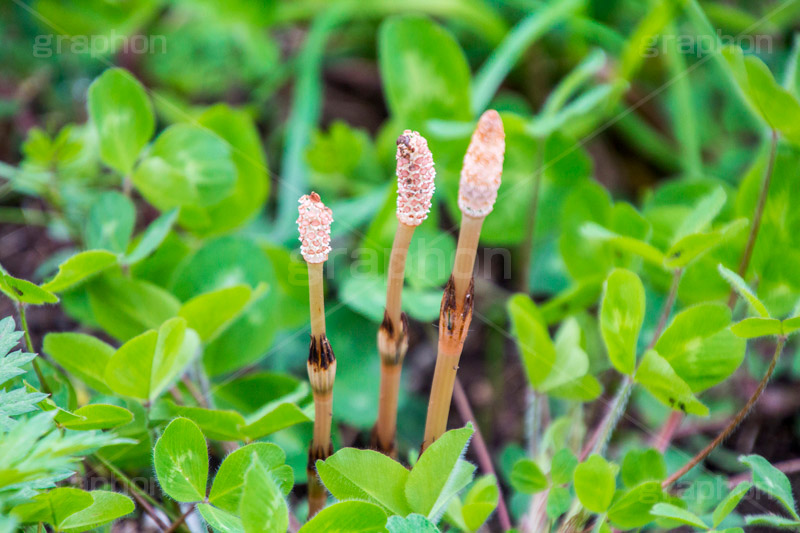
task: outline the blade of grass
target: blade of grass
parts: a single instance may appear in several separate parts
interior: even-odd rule
[[[294,237],[293,228],[296,215],[296,205],[298,196],[308,190],[308,170],[305,159],[305,150],[309,143],[312,132],[319,119],[321,108],[322,90],[321,77],[322,65],[328,38],[335,27],[342,21],[344,10],[340,8],[332,8],[322,12],[314,19],[303,48],[298,58],[298,67],[299,73],[294,86],[292,105],[286,128],[286,136],[283,153],[282,172],[278,194],[278,210],[274,237],[281,241]]]
[[[553,115],[563,108],[564,106],[577,91],[581,87],[599,73],[606,65],[607,61],[607,57],[604,51],[596,49],[590,52],[582,59],[580,63],[567,74],[550,93],[542,108],[542,115]]]
[[[626,44],[625,37],[615,29],[602,23],[584,16],[574,16],[568,20],[570,29],[584,38],[590,44],[594,44],[599,46],[607,52],[615,57],[619,56]]]
[[[615,109],[615,113],[619,118],[613,127],[624,137],[625,142],[665,170],[672,171],[678,169],[674,154],[676,149],[672,140],[667,138],[646,122],[636,113],[627,113],[624,104],[618,103]]]
[[[397,14],[412,12],[419,12],[443,18],[459,20],[472,29],[486,40],[488,44],[495,45],[501,41],[508,29],[502,18],[490,7],[486,3],[473,0],[407,0],[403,2],[392,0],[373,0],[369,2],[363,2],[359,0],[349,0],[340,4],[349,19],[381,18]],[[276,24],[287,24],[309,19],[330,5],[329,0],[296,0],[291,2],[281,2],[277,4],[274,20]]]
[[[721,53],[723,46],[718,33],[709,20],[706,14],[697,0],[688,0],[686,4],[686,13],[691,23],[695,28],[698,33],[698,42],[705,42],[705,39],[710,38],[713,44],[706,52],[711,56],[714,62],[725,77],[729,85],[733,87],[738,87],[730,67],[724,58]],[[738,94],[738,102],[740,107],[746,109],[748,114],[757,124],[761,124],[761,120],[751,106],[747,105],[740,90],[733,91]]]
[[[540,10],[533,13],[521,21],[511,30],[503,41],[491,54],[474,78],[472,96],[472,112],[477,114],[485,110],[502,82],[527,48],[540,37],[546,33],[554,26],[566,18],[584,4],[584,0],[564,0],[559,2],[555,2]]]
[[[798,61],[800,61],[800,34],[795,33],[793,40],[792,48],[786,63],[786,69],[784,73],[784,78],[782,82],[783,87],[797,97],[799,88],[798,83]]]
[[[661,0],[653,6],[639,23],[628,40],[628,44],[622,54],[620,61],[619,76],[627,80],[632,80],[635,75],[648,55],[648,50],[653,44],[654,40],[674,18],[675,14],[672,1],[667,0]]]
[[[676,39],[665,39],[667,65],[669,69],[669,76],[676,81],[671,86],[670,96],[673,102],[673,128],[680,147],[681,157],[684,173],[694,178],[703,174],[702,150],[698,136],[697,117],[693,104],[692,89],[686,68],[686,64],[681,52],[678,48]],[[675,25],[669,25],[669,33],[675,33]]]

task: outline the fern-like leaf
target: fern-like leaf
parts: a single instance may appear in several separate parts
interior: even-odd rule
[[[19,350],[11,352],[12,349],[18,346],[19,342],[23,335],[22,331],[15,331],[15,323],[12,317],[8,317],[0,321],[0,385],[17,376],[26,372],[21,367],[34,359],[35,354],[31,353],[26,353]]]
[[[0,321],[0,385],[4,384],[15,377],[25,373],[22,366],[33,360],[36,355],[18,350],[10,351],[17,346],[24,333],[15,330],[15,322],[10,316]],[[9,431],[15,426],[16,422],[12,417],[27,413],[37,409],[36,404],[46,398],[46,394],[36,392],[31,393],[22,388],[12,390],[0,389],[0,431]]]
[[[28,393],[23,387],[9,392],[0,389],[0,430],[5,431],[11,430],[17,422],[10,417],[23,414],[39,409],[36,404],[46,398],[48,394],[40,393]]]

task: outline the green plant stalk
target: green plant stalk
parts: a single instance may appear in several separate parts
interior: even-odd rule
[[[133,186],[132,181],[131,175],[130,174],[123,176],[122,183],[122,192],[126,197],[131,198]]]
[[[767,385],[775,369],[786,342],[786,336],[781,336],[778,340],[774,353],[769,366],[765,374],[757,388],[747,402],[722,431],[718,434],[716,438],[678,470],[662,482],[662,488],[666,489],[678,480],[712,453],[720,444],[726,440],[748,415],[757,402]]]
[[[542,425],[542,407],[541,403],[547,400],[538,392],[528,385],[526,388],[525,431],[527,446],[527,451],[531,457],[535,457],[538,453],[539,441],[541,434],[540,430]]]
[[[740,277],[744,278],[748,269],[759,232],[768,195],[774,168],[777,151],[778,139],[778,134],[776,130],[771,130],[770,150],[768,162],[763,181],[757,205],[754,214],[750,232],[743,256],[738,269],[738,273]],[[732,308],[736,300],[736,294],[732,288],[727,305]]]
[[[606,415],[587,443],[581,456],[582,460],[591,453],[603,453],[611,437],[616,426],[624,413],[632,389],[633,381],[631,376],[626,375],[623,380],[616,396],[610,405]],[[654,346],[664,329],[675,302],[682,274],[682,269],[675,269],[673,273],[670,289],[663,304],[657,325],[647,349]]]
[[[613,125],[615,129],[632,148],[663,169],[670,171],[676,171],[680,169],[674,154],[677,149],[674,142],[656,130],[636,113],[627,111],[626,106],[621,103],[617,103],[613,113],[618,117]]]
[[[585,459],[591,454],[595,453],[603,455],[610,441],[614,431],[624,413],[633,388],[633,377],[625,375],[607,412],[603,420],[583,450],[580,457],[581,461]]]
[[[543,172],[544,150],[545,141],[543,140],[537,154],[537,166],[534,178],[533,191],[531,201],[531,209],[527,220],[526,233],[521,249],[522,259],[522,276],[520,280],[520,290],[526,294],[530,294],[530,270],[534,246],[536,221],[541,181]],[[525,428],[528,452],[534,458],[538,452],[539,442],[542,435],[543,411],[547,402],[547,398],[534,390],[528,383],[526,389]],[[531,501],[528,517],[523,520],[535,520],[536,525],[546,523],[546,515],[538,515],[544,512],[544,508],[535,496]]]
[[[536,159],[536,166],[530,208],[526,222],[526,230],[525,237],[521,246],[520,251],[522,257],[521,272],[522,275],[519,281],[520,291],[526,294],[530,293],[530,269],[532,262],[532,256],[535,238],[535,231],[542,176],[544,171],[543,165],[545,140],[543,138]]]
[[[17,302],[18,311],[20,316],[20,320],[24,335],[28,352],[35,353],[31,337],[27,320],[25,304],[21,302]],[[47,394],[52,394],[52,391],[41,370],[36,357],[34,357],[31,362],[34,370],[40,383],[43,392]]]

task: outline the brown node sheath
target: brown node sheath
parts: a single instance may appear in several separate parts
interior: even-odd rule
[[[472,277],[465,291],[463,299],[459,300],[455,279],[451,276],[445,289],[440,310],[439,333],[439,345],[431,391],[426,422],[425,437],[422,446],[422,452],[445,432],[460,358],[472,318],[474,298],[474,281]]]
[[[323,333],[318,335],[312,335],[309,350],[308,365],[318,371],[327,370],[336,360],[330,343],[327,338],[326,334]],[[312,382],[312,387],[314,386]]]
[[[378,338],[379,351],[383,363],[387,365],[400,365],[404,358],[408,348],[408,318],[405,313],[401,313],[399,323],[400,328],[397,328],[390,318],[387,311],[385,311],[383,320],[379,329]]]
[[[371,434],[371,447],[393,458],[397,457],[395,441],[399,391],[402,363],[408,348],[408,316],[401,312],[399,325],[397,329],[386,311],[384,315],[384,319],[379,329],[378,338],[379,353],[381,357],[381,375],[379,399],[378,418]]]
[[[456,343],[461,348],[464,344],[472,317],[474,300],[474,278],[471,278],[463,299],[460,305],[458,299],[454,280],[452,275],[445,288],[440,309],[440,322],[439,337],[449,343]]]
[[[463,161],[459,185],[459,208],[463,212],[453,272],[444,293],[440,313],[439,345],[427,416],[423,451],[445,432],[460,357],[472,317],[474,290],[473,270],[482,226],[485,217],[493,210],[501,180],[505,148],[505,135],[500,115],[494,110],[486,110],[479,119]]]
[[[314,430],[313,437],[309,450],[309,456],[307,468],[308,484],[309,518],[324,508],[327,500],[327,491],[319,478],[316,468],[316,460],[326,460],[333,452],[331,436],[333,388],[336,370],[336,359],[325,333],[311,336],[307,369],[314,399],[315,411]]]
[[[370,447],[392,457],[396,457],[395,439],[396,435],[398,399],[402,366],[408,347],[408,316],[401,311],[402,295],[406,258],[415,227],[399,222],[390,257],[387,290],[387,301],[383,320],[377,335],[378,349],[381,360],[380,386],[378,416],[371,435]]]

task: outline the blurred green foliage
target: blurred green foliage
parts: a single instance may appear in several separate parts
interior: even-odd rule
[[[13,253],[4,253],[0,290],[19,308],[58,303],[76,331],[44,335],[41,376],[19,377],[33,356],[0,359],[0,375],[16,386],[0,392],[0,451],[22,441],[49,443],[51,456],[12,457],[16,478],[0,467],[0,516],[0,531],[13,528],[12,521],[41,522],[63,531],[100,526],[132,511],[118,493],[55,486],[82,455],[99,471],[151,472],[154,462],[168,519],[178,518],[169,498],[198,505],[199,513],[215,530],[259,531],[288,524],[285,496],[305,479],[312,410],[305,381],[308,282],[293,228],[297,198],[314,188],[334,211],[334,250],[327,265],[328,336],[338,355],[334,444],[358,444],[375,420],[378,390],[375,334],[385,306],[385,276],[395,228],[394,140],[407,128],[427,137],[437,167],[435,206],[410,247],[403,305],[412,320],[412,350],[399,412],[399,441],[404,460],[420,439],[435,317],[456,251],[459,169],[477,117],[488,108],[500,110],[506,134],[504,173],[496,207],[482,227],[477,306],[465,367],[494,395],[479,412],[501,472],[472,480],[474,467],[461,458],[472,430],[450,431],[439,452],[426,452],[409,473],[390,459],[347,448],[326,461],[320,471],[333,496],[344,501],[326,509],[300,531],[320,531],[357,516],[363,531],[477,531],[497,506],[504,485],[515,520],[529,513],[537,497],[548,528],[563,518],[593,519],[597,531],[680,525],[735,532],[743,520],[732,513],[750,485],[706,500],[664,493],[660,483],[696,451],[694,443],[672,455],[644,449],[648,434],[620,427],[620,449],[606,450],[630,398],[649,426],[660,427],[671,410],[725,420],[732,412],[730,378],[746,358],[746,338],[758,348],[797,331],[800,284],[800,191],[794,182],[800,156],[800,39],[792,36],[800,5],[688,0],[499,0],[322,1],[13,0],[0,6],[0,122],[1,222],[37,227],[54,245],[36,272],[18,272]],[[746,523],[798,528],[789,480],[755,455],[742,461],[754,471],[754,485],[776,497],[787,516],[750,516]],[[586,403],[610,400],[609,421],[593,444]],[[225,459],[210,486],[206,437],[217,460],[231,441],[245,445]],[[553,417],[546,428],[524,424],[545,403]],[[11,350],[20,336],[3,320],[0,347]],[[537,408],[511,408],[528,388]],[[691,483],[720,480],[695,469],[685,478]],[[498,428],[494,417],[507,411],[514,428]],[[725,306],[733,286],[745,304]],[[101,431],[79,445],[79,431]],[[347,469],[369,474],[349,479]]]

